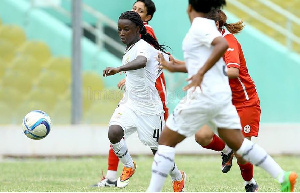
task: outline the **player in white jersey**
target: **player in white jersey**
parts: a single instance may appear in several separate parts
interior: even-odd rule
[[[186,97],[180,101],[173,113],[167,120],[166,125],[159,139],[159,146],[152,165],[152,177],[147,191],[156,192],[161,191],[168,173],[172,167],[175,156],[175,146],[186,138],[194,134],[206,124],[210,126],[216,134],[217,132],[225,143],[239,155],[253,164],[259,166],[265,170],[282,184],[282,191],[293,191],[297,176],[295,172],[285,172],[262,148],[245,138],[242,134],[240,120],[237,112],[231,101],[231,92],[225,69],[225,64],[222,57],[228,47],[227,42],[218,31],[214,21],[204,17],[213,9],[218,9],[226,4],[226,0],[189,0],[187,12],[190,20],[192,24],[183,42],[184,57],[189,78],[189,84],[183,89],[188,91]]]
[[[159,63],[155,59],[158,53],[164,52],[164,50],[151,35],[146,33],[146,30],[140,17],[136,12],[128,11],[121,14],[118,23],[118,31],[122,42],[127,45],[125,53],[122,60],[122,66],[116,68],[108,67],[103,72],[103,76],[109,76],[126,70],[126,87],[124,96],[112,116],[109,125],[108,137],[115,153],[124,165],[123,171],[117,182],[117,187],[125,187],[129,182],[129,178],[134,174],[136,167],[128,151],[124,138],[128,138],[133,132],[137,132],[140,140],[144,144],[150,147],[153,153],[156,153],[158,145],[158,140],[164,126],[164,112],[161,100],[155,85],[156,79],[160,74],[161,69],[157,68]],[[170,172],[173,181],[184,187],[184,173],[179,171],[174,163]]]

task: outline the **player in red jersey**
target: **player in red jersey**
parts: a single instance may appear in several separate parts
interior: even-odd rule
[[[152,1],[153,0],[137,0],[134,4],[131,11],[134,11],[139,14],[142,20],[147,31],[150,35],[156,39],[157,39],[154,33],[153,29],[148,23],[153,17],[154,14],[156,10],[155,5]],[[107,171],[106,176],[103,176],[102,180],[94,186],[101,187],[116,187],[117,185],[117,172],[119,161],[119,159],[115,154],[112,148],[110,147],[109,151],[108,160],[108,167]],[[161,99],[163,105],[164,113],[164,119],[166,120],[168,116],[168,109],[166,105],[166,85],[164,75],[162,71],[159,76],[156,80],[156,85],[155,83],[156,89],[157,89]],[[123,89],[125,85],[125,78],[118,83],[118,88]]]

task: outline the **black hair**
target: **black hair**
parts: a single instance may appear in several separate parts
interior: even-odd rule
[[[164,45],[160,45],[157,41],[158,40],[154,39],[149,33],[148,34],[142,20],[139,14],[133,11],[126,11],[120,15],[119,19],[127,19],[131,21],[137,25],[140,29],[141,38],[150,44],[155,48],[158,50],[163,51],[161,52],[166,52],[164,47],[165,47]]]
[[[193,7],[195,11],[203,13],[207,13],[211,11],[213,9],[219,9],[226,5],[226,0],[189,0],[189,4]]]
[[[151,19],[149,21],[152,19],[154,14],[156,10],[156,7],[153,1],[151,0],[137,0],[134,4],[137,2],[142,2],[144,3],[146,8],[147,8],[147,15],[151,15]]]

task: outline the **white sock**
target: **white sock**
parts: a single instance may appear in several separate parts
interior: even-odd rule
[[[111,144],[114,151],[117,156],[124,165],[125,167],[130,168],[130,167],[133,168],[134,166],[133,161],[128,151],[128,149],[124,139],[121,139],[121,141],[115,144]]]
[[[180,181],[182,179],[182,175],[178,168],[176,164],[174,162],[174,164],[170,172],[170,175],[172,179],[172,181]]]
[[[245,181],[245,186],[248,184],[257,184],[254,178],[253,178],[249,181]]]
[[[265,150],[260,147],[259,145],[255,144],[247,139],[245,138],[241,146],[237,152],[237,154],[241,155],[244,159],[248,161],[254,165],[258,166],[262,168],[270,174],[273,178],[278,180],[280,183],[282,182],[281,177],[284,173],[284,172],[280,166],[267,154]]]
[[[117,171],[109,170],[107,170],[107,173],[105,178],[106,178],[111,181],[116,181],[117,179]]]
[[[225,143],[225,146],[223,150],[221,151],[225,154],[228,155],[232,150],[233,149],[229,148]]]
[[[152,166],[152,175],[149,187],[148,186],[147,192],[160,192],[162,189],[165,181],[167,177],[174,165],[175,149],[175,148],[167,146],[161,145],[158,146],[158,151],[156,152]]]

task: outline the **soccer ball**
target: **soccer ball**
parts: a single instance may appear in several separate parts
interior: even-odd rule
[[[45,138],[49,133],[50,132],[51,124],[51,120],[49,116],[44,112],[40,110],[35,110],[30,112],[24,117],[22,125],[23,131],[26,136],[31,139],[38,140]]]

